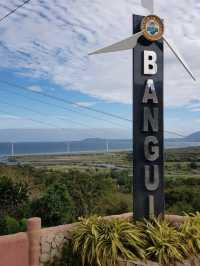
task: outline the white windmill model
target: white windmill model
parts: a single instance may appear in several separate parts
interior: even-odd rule
[[[196,81],[196,79],[192,72],[181,56],[179,54],[164,34],[164,27],[163,22],[158,16],[154,15],[154,0],[141,0],[141,3],[143,7],[147,9],[150,13],[150,15],[146,16],[143,21],[141,25],[141,31],[135,34],[128,38],[103,48],[95,51],[89,54],[89,55],[105,53],[115,52],[123,50],[127,50],[135,48],[138,42],[138,39],[142,36],[143,36],[148,40],[153,42],[158,40],[162,38],[166,44],[170,49],[194,81]]]

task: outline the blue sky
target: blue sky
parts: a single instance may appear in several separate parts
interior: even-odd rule
[[[128,138],[131,134],[131,123],[114,119],[73,106],[37,95],[33,91],[45,92],[87,106],[106,111],[131,119],[132,101],[131,68],[131,51],[88,57],[87,53],[101,47],[127,37],[131,34],[131,19],[133,13],[144,15],[148,13],[140,6],[140,0],[81,0],[77,1],[71,0],[53,0],[49,1],[33,0],[24,8],[0,24],[0,80],[5,80],[14,84],[18,84],[26,88],[27,92],[0,83],[0,129],[13,128],[85,128],[93,134],[98,128],[101,132],[108,129],[111,137],[118,131],[122,130]],[[200,130],[200,87],[198,81],[195,85],[166,47],[165,60],[165,129],[185,134]],[[200,47],[200,35],[199,22],[200,4],[198,0],[187,0],[177,1],[170,0],[166,1],[156,1],[156,12],[165,19],[166,29],[166,35],[173,41],[180,52],[191,67],[196,76],[200,79],[200,57],[199,53]],[[22,2],[18,0],[0,0],[0,17]],[[64,108],[72,108],[75,112],[64,110]],[[47,104],[41,103],[36,100],[47,102]],[[38,123],[32,119],[45,123]],[[61,109],[54,106],[59,105]]]

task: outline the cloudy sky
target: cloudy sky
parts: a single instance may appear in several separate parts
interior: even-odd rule
[[[127,136],[131,136],[131,123],[109,117],[80,108],[75,105],[70,105],[66,102],[60,102],[37,94],[36,92],[47,93],[85,106],[107,111],[131,120],[132,91],[131,76],[132,66],[131,51],[88,57],[87,53],[98,48],[130,36],[132,31],[132,13],[146,15],[147,11],[141,7],[140,0],[32,0],[30,3],[16,13],[0,23],[0,128],[46,128],[50,127],[65,128],[85,128],[89,129],[98,128],[102,131],[109,128],[113,129],[113,133],[120,128],[127,132]],[[165,129],[185,134],[200,130],[200,82],[194,83],[168,49],[166,47],[165,54]],[[183,0],[179,1],[169,0],[156,0],[156,13],[165,19],[166,34],[173,42],[179,51],[184,57],[196,76],[200,81],[200,4],[199,0]],[[0,17],[23,2],[21,0],[0,0]],[[16,88],[16,83],[27,90]],[[4,81],[11,83],[6,85]]]

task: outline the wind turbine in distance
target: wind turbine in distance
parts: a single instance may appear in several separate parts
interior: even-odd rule
[[[88,54],[91,55],[105,53],[115,52],[125,50],[134,49],[136,46],[140,37],[143,36],[149,41],[154,42],[159,40],[162,39],[185,69],[190,76],[195,82],[197,80],[196,79],[189,67],[184,60],[173,46],[166,36],[164,34],[164,25],[162,19],[161,19],[156,15],[154,15],[154,0],[141,0],[141,3],[143,7],[147,9],[150,13],[148,16],[144,17],[144,18],[141,24],[141,30],[135,34],[128,38],[108,46],[97,50]]]

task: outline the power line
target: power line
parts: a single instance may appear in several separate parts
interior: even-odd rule
[[[66,102],[72,105],[74,105],[80,108],[86,109],[90,111],[91,111],[115,118],[125,121],[130,122],[132,122],[132,120],[125,118],[121,116],[106,112],[101,110],[86,106],[84,106],[75,102],[64,99],[57,96],[54,96],[43,92],[35,91],[31,91],[34,93],[40,94],[46,97],[52,98],[58,101]],[[17,10],[23,7],[31,1],[32,0],[26,0],[28,1],[24,1],[21,5],[19,5],[14,9],[7,13],[7,14],[0,18],[0,22],[1,22],[13,14],[17,12]],[[0,83],[2,83],[22,89],[28,92],[29,91],[30,93],[30,90],[28,90],[24,87],[20,86],[16,84],[11,84],[11,83],[6,81],[0,80]],[[179,136],[184,138],[185,136],[176,132],[165,130],[166,133],[168,133]],[[65,109],[69,111],[78,113],[82,115],[82,113],[74,110],[65,108]],[[108,122],[108,121],[101,118],[92,117],[91,115],[92,118],[102,120]],[[29,109],[31,108],[25,108],[28,110],[32,111],[34,111]],[[113,122],[109,121],[109,123],[115,124]],[[43,101],[38,100],[38,102],[42,102]],[[69,121],[74,122],[73,120],[69,120]],[[47,103],[43,102],[44,103],[46,104]]]
[[[44,101],[40,99],[36,99],[26,95],[23,95],[17,92],[15,92],[9,89],[1,88],[2,91],[2,89],[6,91],[8,90],[12,93],[19,96],[20,95],[25,98],[30,99],[34,101],[39,102],[43,104],[50,105],[49,103]],[[86,116],[91,117],[87,114],[84,114],[76,110],[71,109],[66,107],[63,107],[59,105],[54,104],[50,104],[52,105],[63,110],[67,110],[72,112],[77,113],[83,116]],[[178,136],[179,137],[185,138],[186,136],[182,134],[178,133],[174,131],[165,130],[164,132],[167,133]],[[70,120],[71,122],[83,125],[87,127],[88,127],[88,125],[81,122],[77,122],[73,120]],[[64,121],[69,121],[69,119],[61,118],[57,118]],[[29,109],[30,111],[34,111],[32,109],[30,110],[30,108],[20,106],[23,108]],[[98,117],[94,117],[92,116],[93,119],[99,119]],[[29,90],[25,89],[27,93]],[[130,121],[132,122],[131,119]],[[6,104],[8,104],[7,102]],[[44,115],[43,113],[42,115]],[[38,111],[37,112],[38,114]]]
[[[8,91],[15,95],[20,96],[21,96],[26,99],[30,99],[30,100],[44,104],[49,106],[50,105],[51,105],[63,110],[73,112],[79,114],[83,116],[85,116],[85,114],[83,114],[83,113],[76,110],[70,109],[71,108],[61,106],[54,103],[50,103],[40,99],[36,99],[30,96],[25,95],[21,93],[11,90],[13,89],[7,88],[0,88],[2,90],[6,91],[6,92]],[[93,117],[94,119],[98,119],[97,117]]]
[[[71,109],[71,108],[61,106],[54,103],[45,102],[45,101],[40,99],[36,99],[26,95],[21,94],[8,88],[1,88],[1,90],[7,91],[7,90],[11,92],[11,93],[19,96],[20,95],[25,98],[30,99],[34,101],[39,102],[43,104],[50,105],[54,106],[58,108],[66,111],[66,110],[71,112],[76,113],[80,115],[85,117],[86,116],[96,120],[100,120],[106,122],[110,124],[116,125],[122,127],[124,126],[120,124],[106,119],[97,117],[90,114],[86,114],[81,112],[81,111]],[[22,89],[25,90],[27,92],[29,92],[30,91],[26,89]],[[0,82],[1,84],[1,80]],[[87,126],[88,128],[88,125]]]
[[[186,136],[176,132],[172,131],[165,130],[164,132],[167,133],[178,136],[184,138],[186,137]]]
[[[113,118],[122,120],[127,122],[131,122],[131,120],[114,114],[107,112],[103,111],[90,107],[84,106],[75,102],[69,100],[56,96],[54,96],[50,94],[43,92],[39,91],[35,91],[29,90],[23,86],[12,83],[1,79],[0,82],[0,83],[8,85],[12,87],[15,87],[25,91],[31,92],[46,97],[56,100],[60,102],[64,102],[66,105],[66,103],[74,106],[91,111],[102,114]]]
[[[24,117],[25,120],[27,120],[37,123],[44,125],[47,125],[52,127],[53,125],[54,128],[58,128],[58,126],[53,124],[54,123],[51,123],[43,121],[36,119],[35,119],[28,117]],[[0,109],[0,112],[3,114],[10,115],[12,114],[8,112]],[[65,128],[61,128],[59,129],[63,129]],[[20,118],[22,118],[21,116]]]
[[[14,105],[12,102],[12,106],[14,106],[18,108],[23,108],[21,109],[27,110],[36,114],[38,114],[42,116],[48,116],[49,114],[47,113],[36,111],[29,107],[23,106],[24,105],[19,105],[14,103]],[[73,120],[60,117],[57,117],[56,119],[64,121],[71,122],[75,124],[81,125],[82,126],[87,127],[89,126],[81,122],[77,122]],[[0,100],[0,103],[2,103],[6,105],[10,105],[10,103],[9,102]]]
[[[0,18],[0,22],[1,22],[7,18],[11,15],[15,13],[16,11],[24,6],[30,2],[32,0],[28,0],[22,3],[22,4],[18,6],[14,9],[9,12],[4,16]]]
[[[63,131],[64,130],[68,129],[67,128],[57,127],[59,126],[53,123],[40,120],[32,118],[33,117],[24,117],[25,120],[31,121],[39,124],[46,125],[50,126],[52,129],[52,127]],[[21,107],[23,106],[19,107],[22,108],[30,111],[30,110],[35,113],[42,114],[40,113],[35,111],[30,109],[31,108]],[[87,132],[84,133],[88,136],[86,137],[88,137],[92,138],[97,137]],[[0,109],[0,113],[6,114],[7,115],[11,115],[10,113]],[[7,103],[2,103],[5,104],[7,105]],[[21,116],[20,118],[22,118]]]
[[[12,103],[12,106],[14,106],[18,108],[23,108],[21,109],[27,110],[33,113],[38,114],[42,116],[46,116],[50,115],[46,113],[33,110],[32,108],[21,105],[15,104]],[[69,119],[62,118],[60,117],[56,117],[57,120],[60,120],[69,122],[69,121],[80,126],[84,126],[84,127],[88,128],[88,125],[81,122],[77,122],[73,120]],[[34,122],[39,122],[47,125],[52,126],[56,128],[58,128],[58,126],[52,123],[46,122],[41,122],[41,120],[37,120],[32,118],[25,118]],[[94,135],[87,132],[86,131],[86,135],[91,138],[94,138]],[[5,101],[0,100],[0,103],[2,103],[6,105],[10,105],[11,104]],[[64,128],[59,127],[59,129],[64,130]]]
[[[81,105],[81,104],[71,101],[61,98],[57,96],[55,96],[42,92],[34,91],[34,92],[42,95],[46,97],[53,98],[56,100],[61,101],[66,103],[66,102],[72,105],[74,105],[80,108],[87,109],[87,110],[102,114],[108,116],[125,121],[131,122],[130,121],[132,120],[127,119],[115,114],[110,113],[100,110],[90,107]],[[2,21],[14,13],[19,9],[21,8],[30,2],[32,0],[29,0],[25,1],[20,5],[16,7],[16,8],[12,10],[4,16],[1,19],[0,17],[0,22]],[[1,83],[5,83],[9,85],[11,85],[9,82],[5,81],[1,81]],[[13,87],[14,86],[19,88],[20,86],[22,89],[22,86],[12,84]],[[23,89],[27,90],[26,88]]]
[[[27,110],[32,112],[43,116],[44,115],[49,115],[46,113],[42,113],[34,110],[28,107],[23,106],[21,105],[11,104],[14,106]],[[37,120],[30,118],[25,118],[34,122],[37,122],[52,126],[53,126],[57,128],[58,128],[57,125],[52,124],[52,123],[47,122],[43,122],[39,120]],[[71,122],[76,124],[83,125],[87,127],[87,125],[80,122],[77,122],[73,120],[62,118],[57,117],[56,119]],[[168,133],[179,136],[180,137],[185,138],[186,136],[176,132],[172,131],[165,130],[165,131],[163,132]],[[10,105],[8,102],[0,100],[3,104]],[[90,138],[92,136],[93,138],[93,135],[90,135],[89,133]],[[6,113],[3,111],[2,111],[2,112]],[[59,128],[62,129],[64,128]]]
[[[22,118],[21,116],[18,116],[19,118],[34,122],[35,123],[43,125],[46,125],[54,128],[57,129],[64,131],[65,130],[70,128],[59,127],[55,124],[50,122],[43,121],[38,119],[35,119],[31,117],[26,117]],[[23,107],[25,106],[21,106],[19,107],[30,111],[31,111],[35,113],[37,113],[41,115],[44,115],[40,112],[37,112],[31,109],[32,108]],[[86,137],[91,138],[96,138],[97,136],[88,132],[85,132]],[[8,115],[10,115],[12,114],[8,112],[1,109],[0,108],[0,113]],[[8,103],[1,101],[2,103],[7,105]],[[15,103],[14,106],[17,106]],[[86,124],[87,128],[89,127]],[[63,119],[64,121],[64,118]]]

